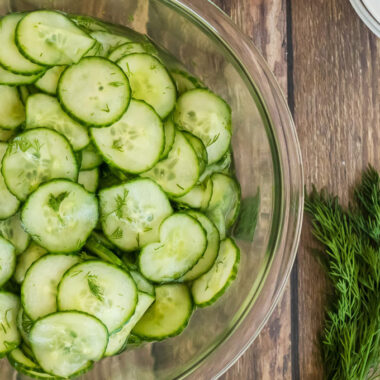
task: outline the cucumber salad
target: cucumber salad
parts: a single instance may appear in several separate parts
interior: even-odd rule
[[[8,14],[0,19],[0,351],[16,370],[33,378],[58,379],[75,377],[89,370],[97,360],[118,354],[138,343],[163,340],[180,334],[187,325],[194,310],[217,302],[236,276],[239,262],[239,249],[229,234],[239,212],[240,187],[233,174],[231,144],[231,111],[227,103],[163,54],[161,49],[144,36],[130,30],[116,32],[108,25],[91,18],[67,15],[56,11],[41,10],[32,12]]]

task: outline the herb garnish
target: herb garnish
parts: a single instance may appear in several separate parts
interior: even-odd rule
[[[48,206],[58,213],[59,209],[59,208],[62,202],[69,194],[69,192],[63,192],[54,197],[54,193],[49,195]]]
[[[363,174],[361,181],[354,189],[354,200],[348,209],[344,209],[339,203],[338,198],[330,196],[325,191],[317,192],[314,188],[305,201],[305,210],[311,215],[314,236],[325,246],[324,252],[321,257],[333,286],[333,300],[326,315],[326,319],[322,337],[322,352],[325,365],[326,378],[336,380],[358,380],[373,379],[377,377],[380,364],[380,175],[370,166]]]
[[[87,280],[89,288],[91,292],[99,301],[103,302],[104,300],[104,291],[98,283],[97,281],[98,279],[96,275],[89,273],[87,275]]]

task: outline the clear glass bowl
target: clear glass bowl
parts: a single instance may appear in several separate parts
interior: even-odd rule
[[[168,1],[164,0],[85,0],[0,0],[0,16],[9,12],[43,8],[63,10],[70,13],[89,15],[114,23],[129,26],[147,35],[181,61],[189,71],[200,77],[207,86],[227,100],[233,111],[233,143],[236,172],[241,184],[243,199],[250,199],[260,189],[261,200],[256,230],[253,241],[237,240],[241,250],[241,262],[237,279],[221,299],[212,306],[195,312],[188,327],[180,336],[157,343],[148,344],[99,363],[83,379],[121,380],[134,379],[141,380],[183,378],[196,379],[209,379],[218,377],[236,361],[257,336],[269,317],[284,289],[294,260],[299,239],[303,207],[303,183],[301,157],[296,133],[288,107],[278,85],[263,59],[253,45],[221,11],[211,3],[203,0]],[[3,360],[0,364],[1,380],[14,379],[15,373]]]
[[[379,22],[374,16],[367,8],[363,2],[362,0],[350,0],[352,6],[361,19],[366,25],[376,36],[380,38],[380,24]]]

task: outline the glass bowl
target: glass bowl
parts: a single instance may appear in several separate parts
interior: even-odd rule
[[[376,19],[372,12],[366,7],[365,3],[361,0],[350,0],[352,6],[361,19],[366,25],[376,36],[380,38],[380,20]]]
[[[242,207],[251,223],[257,222],[253,240],[244,235],[236,240],[241,250],[241,261],[237,279],[220,300],[211,307],[196,310],[188,327],[180,336],[156,343],[146,344],[96,364],[93,370],[81,378],[85,379],[130,380],[171,379],[175,378],[206,379],[216,378],[229,368],[248,347],[257,336],[268,319],[283,291],[291,270],[299,240],[303,208],[303,182],[301,156],[295,129],[287,104],[274,77],[255,47],[219,9],[211,3],[203,0],[85,0],[0,0],[0,16],[10,12],[44,8],[61,10],[69,13],[93,16],[112,23],[128,26],[147,35],[154,41],[183,63],[188,70],[202,79],[207,86],[227,100],[233,110],[233,144],[236,173],[241,185],[243,201]],[[1,379],[15,379],[15,373],[3,360],[0,364]],[[260,202],[256,220],[252,206],[259,197]]]

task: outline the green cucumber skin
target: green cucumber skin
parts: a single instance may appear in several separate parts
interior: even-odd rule
[[[223,295],[233,282],[236,279],[240,262],[240,250],[236,243],[231,239],[232,242],[235,247],[236,251],[236,257],[234,265],[231,271],[231,274],[228,280],[221,290],[219,290],[209,301],[202,303],[196,303],[193,296],[193,300],[197,308],[203,308],[209,306],[213,304]]]

